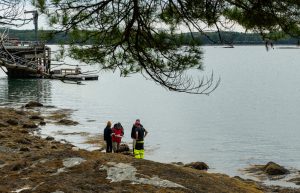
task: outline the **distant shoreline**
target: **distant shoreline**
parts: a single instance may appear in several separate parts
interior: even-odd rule
[[[212,44],[212,39],[214,43],[215,42],[219,42],[219,34],[216,32],[207,32],[205,36],[198,32],[192,32],[188,33],[177,34],[175,35],[179,37],[174,44],[183,46],[186,45],[190,45],[190,42],[193,42],[194,45],[221,45],[219,44]],[[224,31],[219,33],[228,40],[229,44],[238,45],[261,45],[265,44],[265,40],[263,40],[259,34],[255,33],[247,33],[237,32],[231,31],[233,32],[226,32]],[[44,40],[47,44],[51,45],[55,44],[59,44],[63,42],[67,45],[69,40],[69,36],[63,32],[59,32],[54,30],[39,30],[38,32],[40,40]],[[25,30],[9,29],[9,37],[15,39],[19,39],[19,41],[35,41],[35,30]],[[299,39],[288,37],[275,41],[271,41],[275,44],[292,45],[297,45]],[[48,33],[52,33],[55,32],[54,37],[50,38]],[[94,41],[88,40],[85,44],[90,44]],[[4,29],[0,29],[0,33],[4,31]],[[206,37],[209,36],[209,39]]]

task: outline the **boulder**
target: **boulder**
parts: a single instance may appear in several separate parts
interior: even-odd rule
[[[78,122],[67,119],[63,119],[59,121],[56,123],[63,125],[78,125],[79,123]]]
[[[268,163],[262,168],[265,173],[269,175],[281,175],[288,174],[289,172],[288,170],[281,166],[273,162],[270,162]]]
[[[44,118],[38,115],[33,115],[29,117],[31,118],[29,119],[36,120],[44,120]]]
[[[39,124],[42,126],[45,126],[46,124],[46,122],[45,121],[41,121]]]
[[[54,139],[54,137],[48,136],[45,138],[47,141],[53,141]]]
[[[27,108],[39,107],[43,107],[43,104],[40,103],[35,101],[31,101],[29,102],[24,106]]]
[[[28,122],[30,123],[25,123],[23,124],[23,128],[29,128],[30,129],[39,127],[34,123],[32,122]]]
[[[206,163],[202,162],[191,162],[193,163],[186,164],[183,166],[193,168],[199,170],[208,170],[209,168],[209,167]]]

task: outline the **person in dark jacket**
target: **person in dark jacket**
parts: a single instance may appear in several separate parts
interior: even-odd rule
[[[106,126],[104,130],[104,139],[106,142],[106,153],[111,153],[112,151],[112,137],[113,133],[111,127],[111,123],[112,122],[108,121]]]
[[[133,141],[133,146],[132,147],[133,153],[134,155],[134,150],[136,142],[136,132],[137,126],[138,128],[140,124],[140,120],[138,118],[133,125],[132,128],[131,133],[131,137]]]
[[[137,119],[133,129],[132,137],[135,141],[134,144],[134,148],[133,153],[134,151],[134,157],[138,159],[143,159],[144,157],[144,139],[148,133],[148,131],[144,128],[142,124],[141,124],[139,119]]]

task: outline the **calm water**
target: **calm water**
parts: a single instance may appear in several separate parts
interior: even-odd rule
[[[72,114],[72,119],[77,120],[82,124],[75,127],[63,127],[47,126],[43,128],[43,133],[54,135],[55,131],[60,130],[67,132],[79,131],[88,132],[92,135],[102,133],[107,120],[120,121],[125,128],[125,141],[130,141],[130,130],[135,119],[140,118],[143,124],[150,132],[146,140],[146,158],[157,161],[164,162],[183,161],[181,162],[202,161],[206,162],[215,171],[222,172],[232,175],[240,175],[239,169],[245,168],[250,164],[264,164],[269,161],[274,161],[285,166],[300,169],[300,142],[299,138],[300,134],[300,50],[292,49],[277,49],[267,52],[263,46],[247,46],[233,49],[225,49],[218,47],[204,47],[204,62],[206,70],[203,74],[209,74],[213,68],[215,76],[221,76],[222,82],[218,89],[209,96],[199,96],[169,92],[162,88],[138,75],[127,78],[120,78],[118,74],[106,73],[101,73],[99,81],[87,82],[83,85],[66,84],[55,80],[8,80],[1,71],[0,78],[0,106],[15,105],[19,106],[31,100],[36,100],[48,105],[77,110]],[[66,138],[81,147],[90,148],[88,145],[82,144],[83,136],[68,136]],[[67,136],[55,135],[59,139]]]

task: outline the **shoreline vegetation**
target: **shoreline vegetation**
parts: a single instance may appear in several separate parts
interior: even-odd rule
[[[222,45],[224,44],[213,43],[219,41],[219,34],[216,32],[207,32],[207,36],[202,35],[197,32],[188,33],[176,34],[178,37],[176,42],[174,42],[177,46],[194,45]],[[230,32],[229,32],[220,32],[222,36],[226,41],[228,45],[264,45],[265,41],[259,34],[255,33]],[[63,32],[54,31],[48,30],[38,30],[39,39],[46,42],[46,44],[67,44],[71,39],[69,35]],[[7,36],[11,39],[17,39],[20,41],[35,41],[35,30],[22,30],[10,29]],[[272,41],[275,45],[299,45],[299,39],[290,37],[281,37],[281,36],[277,38],[274,38],[278,40]],[[93,39],[86,41],[86,44],[93,44]],[[6,30],[0,28],[0,33],[2,33]],[[213,40],[214,42],[210,41]]]
[[[51,136],[43,138],[35,133],[44,125],[51,124],[60,124],[73,125],[78,123],[69,119],[70,111],[66,113],[60,110],[56,110],[49,114],[45,114],[41,113],[40,108],[55,108],[53,107],[46,107],[36,102],[32,102],[18,109],[0,107],[0,192],[42,192],[61,193],[82,192],[158,192],[162,193],[167,192],[187,192],[191,193],[198,192],[237,192],[241,193],[278,192],[284,193],[291,192],[300,192],[300,189],[285,188],[277,186],[266,186],[261,183],[250,180],[246,180],[239,177],[230,177],[224,174],[212,173],[207,172],[203,162],[199,162],[185,165],[179,163],[169,164],[165,164],[148,160],[135,159],[132,155],[119,153],[104,153],[99,150],[89,151],[79,148],[65,141],[57,141]],[[258,166],[250,172],[257,172],[263,170],[269,171],[273,174],[281,174],[289,171],[274,163],[269,163],[265,166]],[[97,139],[93,138],[90,143],[97,143]],[[98,141],[103,144],[102,138]]]

